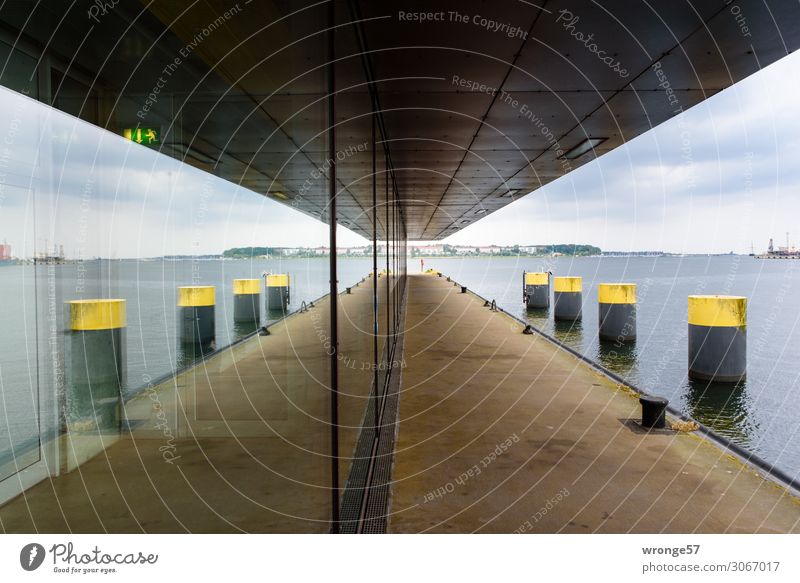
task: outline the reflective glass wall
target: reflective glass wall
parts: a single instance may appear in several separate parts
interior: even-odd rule
[[[357,447],[369,417],[380,413],[393,365],[405,271],[405,234],[388,151],[381,137],[379,117],[351,31],[342,29],[331,46],[330,22],[347,14],[333,14],[328,5],[275,5],[267,29],[250,23],[245,3],[173,14],[174,5],[144,11],[140,2],[122,2],[106,13],[42,14],[27,20],[23,10],[0,11],[4,27],[26,33],[0,36],[0,106],[5,114],[0,122],[0,311],[4,332],[0,339],[0,522],[8,532],[339,532],[344,491],[351,485]],[[167,40],[156,44],[151,32],[161,30]],[[345,55],[333,71],[331,54]],[[336,233],[349,242],[337,250]],[[57,15],[71,27],[59,29]]]

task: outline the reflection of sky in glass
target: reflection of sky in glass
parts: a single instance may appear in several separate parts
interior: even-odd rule
[[[68,257],[148,257],[178,254],[214,254],[235,246],[324,246],[328,240],[327,226],[286,206],[73,117],[0,86],[0,107],[6,114],[0,120],[0,240],[9,240],[15,256],[30,257],[45,245],[62,244]],[[39,216],[55,213],[32,241],[31,233],[25,233],[20,217],[33,192]],[[344,244],[366,244],[362,238],[344,230]]]

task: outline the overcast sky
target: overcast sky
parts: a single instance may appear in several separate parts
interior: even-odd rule
[[[749,252],[752,241],[757,251],[765,250],[770,236],[783,246],[788,230],[795,245],[800,239],[800,53],[787,57],[695,107],[613,151],[492,214],[447,239],[452,243],[589,243],[607,250],[661,250],[679,252]],[[691,168],[684,157],[682,132],[689,130]]]
[[[800,122],[798,103],[800,55],[791,55],[612,152],[479,221],[445,240],[454,244],[516,244],[575,243],[594,244],[605,250],[660,250],[676,252],[749,252],[752,241],[757,252],[765,249],[770,236],[782,245],[789,230],[793,244],[800,240]],[[7,239],[17,256],[30,256],[32,249],[58,241],[70,256],[144,257],[171,254],[218,253],[229,247],[259,245],[290,246],[326,245],[327,226],[278,203],[174,161],[73,118],[0,88],[0,143],[0,240]],[[53,165],[59,201],[47,200],[47,162],[32,167],[39,135],[52,136],[54,151],[62,158]],[[340,227],[340,245],[364,245],[365,239]],[[688,128],[691,164],[687,163],[683,132]],[[49,224],[43,209],[56,208],[56,219]],[[33,228],[34,207],[40,219]]]

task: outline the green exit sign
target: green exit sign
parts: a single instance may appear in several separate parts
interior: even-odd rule
[[[154,145],[160,142],[160,128],[144,127],[137,127],[123,129],[123,137],[139,144],[150,145]]]

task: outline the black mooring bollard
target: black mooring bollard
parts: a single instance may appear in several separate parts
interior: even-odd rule
[[[663,428],[666,426],[665,417],[666,408],[668,404],[668,400],[664,398],[646,395],[642,395],[639,399],[642,409],[642,419],[641,424],[644,428],[653,429]]]
[[[461,292],[462,294],[466,294],[467,292],[467,287],[465,286],[461,286]]]

